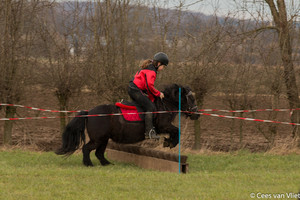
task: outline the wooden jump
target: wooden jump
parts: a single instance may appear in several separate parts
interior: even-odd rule
[[[133,145],[128,145],[112,143],[110,142],[106,150],[106,154],[108,159],[127,163],[131,163],[136,165],[142,168],[162,171],[173,172],[179,172],[179,158],[178,154],[170,153],[137,146]],[[180,169],[182,173],[188,173],[188,163],[186,162],[188,157],[184,155],[181,155]]]

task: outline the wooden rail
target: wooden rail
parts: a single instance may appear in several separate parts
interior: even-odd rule
[[[109,143],[106,151],[108,159],[127,163],[131,163],[136,165],[142,168],[162,171],[173,172],[179,172],[179,164],[178,162],[179,158],[178,154],[170,153],[151,149],[133,145],[128,145],[112,143]],[[186,162],[188,157],[184,155],[181,155],[180,171],[183,173],[188,173],[188,163]]]

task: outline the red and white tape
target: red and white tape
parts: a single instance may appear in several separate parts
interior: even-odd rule
[[[10,104],[0,103],[0,106],[7,106],[16,107],[25,108],[33,110],[40,111],[56,113],[74,113],[79,111],[62,111],[46,109],[37,108],[28,106],[14,104]],[[59,116],[54,116],[50,117],[28,117],[12,118],[0,118],[0,121],[18,120],[35,119],[53,119],[62,118]]]
[[[248,118],[232,116],[221,115],[217,114],[201,113],[204,112],[222,112],[233,113],[252,112],[273,111],[287,111],[291,112],[295,110],[300,110],[300,108],[295,108],[297,109],[268,109],[246,110],[230,110],[208,109],[201,109],[197,111],[199,112],[194,112],[180,111],[183,113],[199,114],[200,115],[216,117],[232,119],[237,119],[249,121],[263,122],[268,123],[273,123],[289,125],[295,125],[299,126],[300,124],[296,123],[286,122],[275,121],[271,120],[267,120]],[[59,113],[71,113],[80,112],[78,111],[64,111],[54,110],[44,109],[26,106],[13,104],[5,104],[1,103],[0,106],[12,106],[16,107],[27,108],[33,110],[48,112]],[[70,118],[74,116],[68,116],[64,117],[58,116],[53,116],[51,117],[31,117],[9,118],[0,118],[0,121],[16,120],[37,119],[49,119],[66,118]],[[117,116],[126,115],[137,114],[135,113],[115,113],[111,114],[106,114],[84,115],[78,115],[74,117],[98,117],[113,116]],[[155,112],[151,113],[161,113],[180,112],[178,111],[159,111]],[[143,112],[141,113],[138,114],[146,114],[151,112]]]
[[[264,109],[248,110],[227,110],[211,109],[201,109],[197,111],[202,112],[219,112],[236,113],[242,113],[259,112],[270,112],[274,111],[287,112],[287,111],[290,112],[296,110],[300,110],[300,108],[295,108],[297,109]]]
[[[75,113],[80,111],[62,111],[56,110],[44,109],[32,107],[20,105],[14,104],[5,104],[1,103],[0,106],[7,106],[16,107],[25,108],[38,111],[50,112],[57,113]]]
[[[268,123],[274,123],[288,125],[294,125],[298,126],[300,125],[299,123],[283,122],[270,120],[266,120],[249,118],[239,117],[222,115],[214,114],[203,113],[197,112],[191,112],[181,111],[182,113],[187,112],[185,113],[197,114],[207,116],[217,117],[224,118],[233,119],[237,119],[249,121],[263,122]],[[54,119],[63,118],[65,117],[56,116],[52,116],[54,117],[33,117],[13,118],[0,118],[0,122],[2,120],[6,121],[11,120],[19,120],[38,119]],[[126,115],[137,114],[135,113],[116,113],[112,114],[104,114],[84,115],[78,115],[74,117],[98,117],[113,116],[117,116]],[[176,112],[180,112],[178,111],[159,111],[153,113],[163,113]],[[66,116],[65,118],[73,118],[73,116]],[[144,112],[142,113],[138,113],[141,114],[146,114],[151,112]]]
[[[229,116],[214,114],[202,113],[198,113],[198,114],[206,116],[218,117],[223,118],[233,119],[237,119],[249,121],[263,122],[268,123],[273,123],[289,125],[294,125],[299,126],[300,124],[298,123],[284,122],[269,120],[255,119],[251,118],[237,117],[233,116]]]
[[[82,117],[98,117],[115,116],[130,115],[137,114],[137,113],[114,113],[110,114],[100,114],[86,115],[68,116],[63,117],[61,116],[43,117],[29,117],[11,118],[0,118],[0,121],[11,121],[20,120],[37,119],[50,119],[65,118]],[[176,112],[180,112],[178,111],[159,111],[155,112],[142,112],[138,113],[139,114],[143,114],[158,113],[165,113]]]
[[[268,112],[275,111],[286,112],[286,111],[290,112],[296,110],[300,110],[300,108],[295,108],[297,109],[265,109],[247,110],[231,110],[213,109],[201,109],[197,111],[200,112],[219,112],[236,113],[241,113],[258,112]],[[82,110],[72,111],[66,111],[54,110],[38,108],[28,106],[13,104],[8,104],[0,103],[0,106],[8,106],[25,108],[38,111],[50,112],[57,113],[74,113],[79,112]]]
[[[270,112],[274,111],[281,112],[290,112],[296,110],[300,110],[300,108],[295,108],[297,109],[265,109],[247,110],[228,110],[210,109],[201,109],[197,111],[200,112],[219,112],[236,113],[241,113],[258,112]],[[0,106],[10,106],[14,107],[27,108],[33,110],[48,112],[59,113],[73,113],[80,112],[80,110],[74,110],[70,111],[66,110],[54,110],[39,108],[14,104],[10,104],[0,103]]]

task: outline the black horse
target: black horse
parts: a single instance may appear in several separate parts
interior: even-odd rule
[[[103,156],[109,139],[112,139],[114,142],[119,143],[127,144],[140,142],[145,139],[144,131],[145,127],[144,123],[137,123],[125,121],[123,116],[113,115],[98,117],[84,117],[84,115],[115,114],[120,112],[119,108],[112,104],[108,105],[100,105],[88,111],[81,111],[78,115],[83,115],[82,117],[78,116],[71,120],[69,124],[66,127],[62,137],[62,147],[56,151],[56,154],[61,155],[70,155],[80,147],[82,141],[84,144],[82,148],[84,165],[89,166],[93,165],[90,158],[90,152],[96,149],[96,156],[102,165],[107,165],[111,163]],[[179,103],[179,87],[181,87],[181,109],[186,116],[193,120],[199,119],[199,115],[195,114],[197,110],[194,97],[191,91],[188,87],[183,87],[176,84],[173,84],[166,87],[163,91],[165,98],[162,99],[158,98],[154,101],[157,111],[178,111]],[[168,112],[164,113],[157,113],[154,122],[157,133],[169,133],[169,138],[164,138],[164,142],[163,146],[173,148],[178,144],[178,128],[172,125],[172,122],[175,118],[178,112]],[[87,130],[90,140],[87,144],[85,144],[85,126]]]

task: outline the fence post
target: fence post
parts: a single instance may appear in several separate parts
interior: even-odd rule
[[[181,142],[181,89],[179,86],[179,124],[178,126],[179,134],[178,138],[179,136],[179,143],[178,141],[179,149],[179,161],[178,159],[179,163],[179,175],[181,172],[181,147],[180,149],[181,145],[180,146]]]

